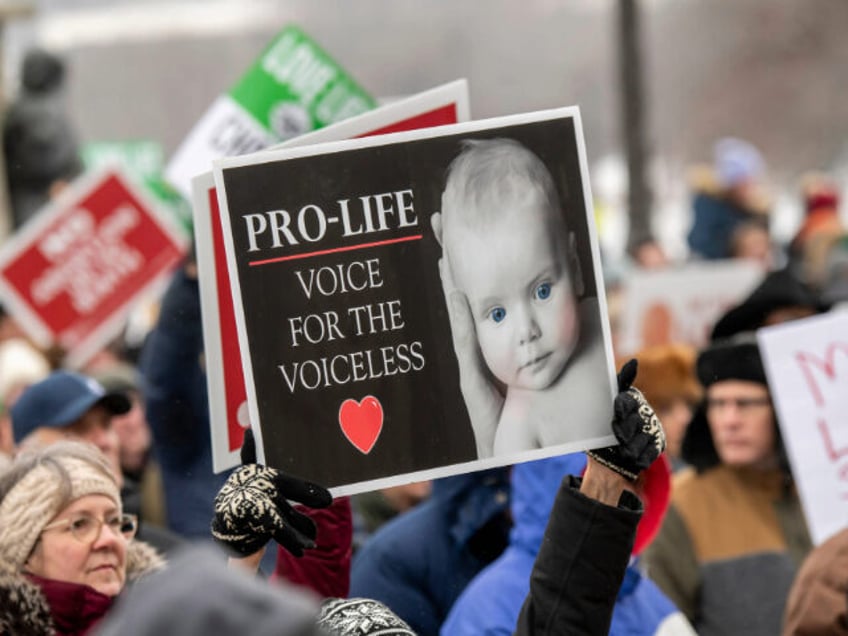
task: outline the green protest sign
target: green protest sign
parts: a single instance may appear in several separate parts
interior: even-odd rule
[[[298,27],[291,25],[282,30],[228,92],[217,98],[187,136],[167,167],[166,176],[171,184],[188,197],[191,191],[191,178],[209,169],[213,159],[253,152],[287,139],[362,113],[376,107],[376,101],[358,85],[355,80],[314,41]]]

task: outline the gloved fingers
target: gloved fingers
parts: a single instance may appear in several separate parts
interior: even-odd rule
[[[648,451],[653,447],[653,439],[646,435],[636,435],[626,444],[619,445],[620,452],[623,456],[641,464],[643,459]]]
[[[274,470],[273,481],[280,496],[287,500],[292,500],[305,505],[311,508],[325,508],[332,504],[332,495],[323,486],[288,475],[282,471]]]
[[[256,463],[256,449],[255,440],[251,429],[247,428],[244,433],[243,443],[240,452],[240,457],[242,465]]]
[[[638,364],[637,359],[631,359],[622,366],[617,376],[619,394],[625,392],[631,387],[637,373]]]
[[[290,509],[289,513],[284,516],[288,523],[300,536],[305,538],[314,543],[317,537],[317,525],[310,517],[294,509]]]
[[[310,549],[315,547],[315,542],[292,526],[287,524],[284,524],[277,528],[272,535],[275,541],[295,556],[299,557],[303,555],[305,549]]]

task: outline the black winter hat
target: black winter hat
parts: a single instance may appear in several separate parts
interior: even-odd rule
[[[700,353],[696,362],[696,372],[698,379],[705,389],[714,383],[726,380],[742,380],[767,384],[766,376],[755,335],[751,332],[746,332],[727,339],[718,341],[711,345]]]
[[[755,330],[763,325],[768,315],[775,310],[793,307],[807,307],[818,313],[827,309],[814,293],[786,268],[768,274],[759,285],[743,302],[729,310],[714,326],[710,340],[717,341],[744,332]]]
[[[755,382],[767,385],[767,381],[757,342],[753,333],[747,332],[713,344],[699,354],[696,364],[696,371],[699,381],[706,388],[718,382],[729,380],[738,380]],[[700,472],[719,464],[720,460],[714,445],[706,414],[706,399],[704,399],[696,410],[684,435],[681,450],[682,459]]]

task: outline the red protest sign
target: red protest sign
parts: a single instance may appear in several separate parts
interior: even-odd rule
[[[0,254],[0,292],[9,310],[40,346],[58,345],[67,351],[70,364],[81,364],[112,336],[134,301],[178,262],[184,251],[184,240],[142,195],[117,170],[112,169],[77,181],[9,241]]]
[[[196,177],[193,183],[194,225],[203,318],[204,339],[210,406],[210,419],[214,471],[219,472],[238,464],[244,429],[248,425],[246,381],[243,370],[229,273],[227,267],[223,232],[213,179],[211,173]],[[326,141],[370,136],[456,123],[470,119],[467,82],[458,80],[288,141],[277,147],[291,147]]]

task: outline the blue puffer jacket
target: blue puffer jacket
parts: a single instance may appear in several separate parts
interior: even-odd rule
[[[383,602],[408,623],[419,636],[435,636],[453,603],[471,579],[505,547],[508,523],[506,514],[509,490],[508,468],[500,468],[440,479],[434,482],[431,497],[410,511],[395,518],[383,526],[365,543],[353,560],[351,576],[350,596],[372,598]]]
[[[510,537],[510,545],[499,558],[482,571],[468,586],[456,602],[441,630],[442,636],[488,636],[512,634],[523,602],[529,590],[529,580],[534,561],[539,550],[555,496],[565,474],[580,475],[585,467],[585,454],[579,453],[517,465],[512,472],[512,508],[514,524]],[[645,578],[632,563],[628,568],[617,600],[609,633],[618,636],[694,634],[686,620],[650,580]]]

